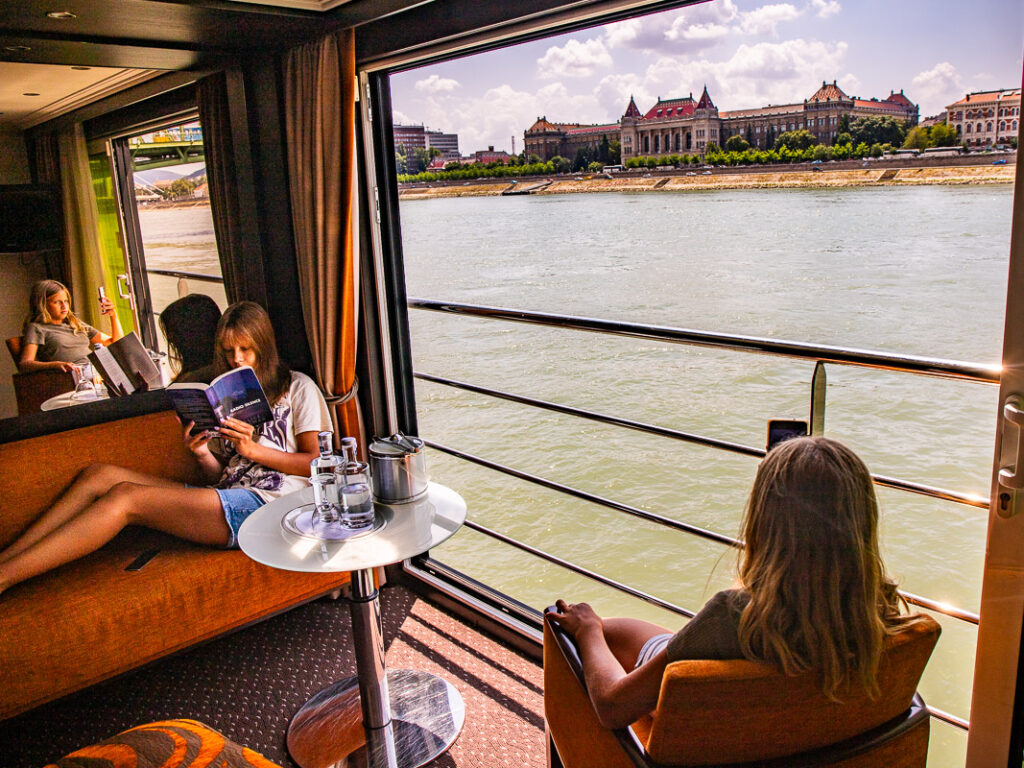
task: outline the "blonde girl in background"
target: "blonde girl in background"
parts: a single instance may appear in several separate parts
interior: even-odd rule
[[[70,293],[61,282],[47,279],[35,283],[30,292],[28,313],[24,324],[22,350],[18,366],[21,372],[49,369],[69,371],[88,362],[87,357],[96,343],[108,344],[122,337],[122,329],[112,301],[106,297],[100,300],[101,313],[109,317],[111,322],[111,334],[106,334],[80,320],[72,311]]]

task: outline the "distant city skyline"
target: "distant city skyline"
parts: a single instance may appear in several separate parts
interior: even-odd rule
[[[493,145],[498,149],[522,151],[523,132],[541,115],[557,122],[612,123],[620,118],[632,95],[643,112],[660,98],[699,95],[705,84],[719,109],[732,110],[796,102],[810,96],[824,81],[836,80],[846,93],[863,98],[883,98],[900,89],[920,108],[920,117],[935,115],[968,92],[1020,87],[1024,46],[1024,5],[1016,0],[978,0],[969,7],[946,0],[928,3],[915,0],[890,5],[877,0],[797,0],[793,2],[757,2],[753,0],[715,0],[705,3],[537,41],[398,74],[391,78],[394,121],[457,134],[463,154]]]

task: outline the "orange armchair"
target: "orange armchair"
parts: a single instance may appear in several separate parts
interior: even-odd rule
[[[15,372],[12,377],[19,416],[39,412],[41,404],[51,397],[74,389],[77,381],[73,373],[57,370],[40,370],[28,372]],[[22,345],[22,337],[17,336],[6,338],[7,347],[17,367],[20,360]]]
[[[844,696],[842,703],[832,701],[819,692],[811,675],[785,676],[767,665],[746,661],[679,661],[667,666],[656,711],[625,729],[607,730],[599,724],[585,689],[580,659],[573,639],[550,621],[544,621],[544,700],[549,766],[571,768],[635,768],[639,766],[718,766],[732,768],[782,768],[786,766],[840,766],[844,768],[922,768],[926,764],[930,717],[915,688],[940,634],[939,624],[928,617],[889,641],[879,672],[881,694],[875,701],[859,693]]]

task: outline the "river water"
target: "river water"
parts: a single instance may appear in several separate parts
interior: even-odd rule
[[[462,198],[402,202],[401,215],[408,296],[543,311],[991,364],[999,362],[1013,188],[998,186],[733,191]],[[415,370],[761,448],[769,418],[807,418],[812,364],[801,361],[412,311],[410,319]],[[533,474],[734,537],[757,460],[590,422],[418,380],[416,394],[421,436]],[[734,577],[733,551],[431,450],[427,461],[432,478],[461,491],[474,521],[693,611]],[[988,497],[996,409],[996,387],[829,365],[825,433],[849,443],[880,474]],[[986,523],[986,510],[879,488],[885,561],[905,590],[974,611],[978,609]],[[465,529],[435,553],[438,558],[538,609],[564,595],[591,601],[602,614],[628,613],[678,628],[683,619]],[[944,633],[920,690],[931,706],[968,718],[975,637],[972,626],[942,618]],[[934,723],[930,765],[962,765],[965,739],[956,728]],[[146,245],[150,267],[174,255]],[[184,214],[153,211],[166,219],[184,227]]]

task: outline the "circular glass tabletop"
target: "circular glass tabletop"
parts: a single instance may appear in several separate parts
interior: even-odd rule
[[[437,546],[452,536],[465,521],[467,511],[465,502],[460,495],[445,486],[430,482],[426,496],[407,504],[387,505],[375,502],[375,512],[382,524],[372,534],[341,540],[323,540],[297,533],[282,522],[292,510],[312,503],[312,487],[279,498],[258,509],[243,522],[238,535],[239,547],[253,560],[278,569],[306,572],[329,572],[367,569],[399,562]]]

